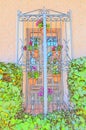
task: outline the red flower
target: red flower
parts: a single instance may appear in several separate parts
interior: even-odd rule
[[[31,40],[28,44],[32,46],[32,42]]]
[[[53,46],[52,49],[52,51],[55,51],[55,48],[57,47]]]
[[[42,18],[40,19],[36,22],[36,26],[37,26],[44,21],[43,20]]]
[[[27,50],[26,44],[23,48],[23,50]]]

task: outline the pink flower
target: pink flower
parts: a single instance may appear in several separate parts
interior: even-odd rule
[[[38,94],[38,96],[41,96],[39,97],[44,96],[44,92],[43,91],[39,91]]]
[[[44,96],[44,87],[41,87],[39,93],[38,91],[38,96]],[[52,88],[48,88],[48,95],[52,95],[53,93],[53,89]]]
[[[57,47],[53,46],[52,49],[52,51],[55,51],[55,48]]]
[[[48,88],[48,93],[50,96],[53,92],[52,88]]]
[[[32,41],[30,39],[30,42],[28,44],[32,46]]]
[[[36,26],[37,26],[44,21],[43,20],[42,18],[40,19],[36,22]]]
[[[39,22],[38,24],[38,20],[36,23],[36,26],[38,26]]]
[[[32,66],[32,69],[36,71],[37,69],[37,67],[36,66]]]

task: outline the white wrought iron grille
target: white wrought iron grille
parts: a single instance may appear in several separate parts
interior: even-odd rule
[[[54,110],[67,109],[69,108],[68,94],[67,81],[67,75],[68,65],[70,61],[72,58],[72,50],[71,52],[72,46],[72,39],[71,14],[70,10],[68,13],[63,13],[51,10],[41,9],[30,12],[24,13],[20,11],[18,11],[17,20],[17,64],[21,65],[23,69],[23,89],[24,105],[26,112],[28,112],[35,115],[35,114],[44,113],[45,115],[49,112],[53,112]]]

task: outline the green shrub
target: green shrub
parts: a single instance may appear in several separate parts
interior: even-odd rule
[[[69,66],[68,81],[69,90],[70,94],[70,101],[74,103],[77,116],[78,115],[83,115],[81,116],[86,117],[86,59],[85,57],[83,58],[76,59],[71,62]]]
[[[2,129],[3,130],[7,128],[9,128],[10,130],[11,124],[11,119],[14,119],[17,113],[22,110],[22,106],[21,108],[22,102],[21,89],[22,73],[21,68],[20,68],[14,64],[9,64],[11,63],[6,64],[4,63],[0,63],[0,130]]]

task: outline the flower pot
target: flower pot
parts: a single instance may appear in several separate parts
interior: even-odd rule
[[[57,74],[57,82],[60,82],[61,80],[61,74]]]
[[[61,78],[61,74],[54,74],[53,77],[54,82],[57,83],[55,82],[60,82]]]
[[[54,57],[56,57],[56,51],[52,51],[53,58]]]
[[[40,31],[43,31],[43,27],[42,28],[41,26]]]
[[[36,85],[37,81],[34,77],[33,81],[33,85]]]
[[[33,85],[33,78],[30,78],[29,80],[29,84],[32,85]]]
[[[38,53],[39,55],[38,51],[39,50],[34,50],[34,58],[38,58]]]
[[[58,56],[62,55],[61,54],[61,51],[58,51]]]

